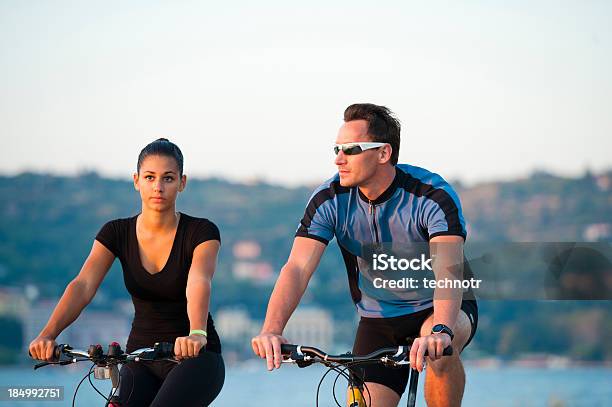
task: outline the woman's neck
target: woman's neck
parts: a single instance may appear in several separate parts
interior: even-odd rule
[[[176,229],[179,220],[180,214],[176,212],[174,207],[164,212],[148,210],[143,208],[138,220],[140,227],[152,232],[158,232]]]

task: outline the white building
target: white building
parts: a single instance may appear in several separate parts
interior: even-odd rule
[[[298,344],[312,346],[325,350],[329,350],[333,344],[334,332],[334,322],[330,313],[323,308],[313,307],[306,307],[297,309],[290,319],[284,331],[284,337],[294,344]]]
[[[215,319],[215,325],[218,331],[222,344],[229,342],[239,344],[249,344],[252,337],[258,334],[261,328],[260,321],[250,319],[247,311],[241,308],[225,308],[216,312]]]
[[[326,350],[332,346],[334,335],[334,323],[331,314],[323,308],[305,307],[296,310],[290,319],[283,334],[291,343],[313,346]],[[250,349],[250,339],[260,332],[263,321],[251,319],[247,311],[243,309],[220,309],[216,314],[216,324],[222,343],[230,345],[243,346]]]

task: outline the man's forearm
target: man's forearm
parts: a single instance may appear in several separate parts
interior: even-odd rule
[[[451,242],[435,243],[434,251],[436,255],[433,265],[433,270],[437,280],[463,280],[463,245]],[[435,289],[433,302],[434,306],[434,312],[433,325],[444,324],[454,330],[460,308],[463,295],[463,288],[441,287]]]
[[[276,283],[268,305],[265,321],[262,328],[262,333],[271,333],[281,335],[287,322],[299,303],[308,283],[308,279],[304,279],[303,275],[297,267],[288,264],[284,266]]]
[[[463,288],[436,288],[434,292],[433,307],[434,305],[433,325],[442,324],[454,329],[455,325],[461,305],[463,294]],[[457,279],[461,279],[461,276],[454,275],[450,278]],[[445,273],[439,273],[444,276],[442,279],[450,277]]]
[[[461,305],[461,299],[444,300],[440,299],[438,300],[434,299],[433,303],[434,305],[434,309],[433,326],[439,324],[443,324],[449,327],[454,330],[458,315]]]

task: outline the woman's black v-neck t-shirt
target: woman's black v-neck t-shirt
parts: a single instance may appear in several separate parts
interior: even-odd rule
[[[163,268],[157,273],[151,274],[143,267],[140,257],[136,229],[137,216],[110,221],[103,226],[95,238],[115,255],[121,262],[125,284],[134,304],[135,314],[126,348],[129,353],[140,348],[152,346],[156,342],[167,342],[174,343],[177,337],[189,335],[190,325],[187,312],[186,284],[194,250],[200,243],[211,240],[220,240],[220,234],[216,225],[207,219],[194,217],[181,213],[175,237],[168,260]],[[221,345],[212,317],[209,312],[207,326],[207,350],[220,353]]]

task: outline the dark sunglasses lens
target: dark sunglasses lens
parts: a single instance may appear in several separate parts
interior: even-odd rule
[[[355,146],[347,147],[334,146],[334,153],[337,155],[339,152],[341,148],[345,155],[354,155],[359,154],[363,151],[359,145]]]
[[[344,153],[348,155],[353,155],[360,154],[362,151],[361,147],[357,145],[357,146],[348,147],[343,149]]]

